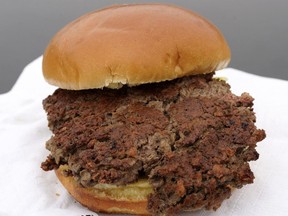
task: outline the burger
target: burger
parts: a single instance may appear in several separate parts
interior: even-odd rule
[[[237,96],[230,91],[230,86],[222,79],[214,77],[215,71],[225,68],[230,60],[230,50],[221,32],[212,24],[204,18],[188,10],[174,6],[159,4],[114,5],[113,6],[84,15],[69,24],[57,33],[46,48],[43,58],[43,74],[48,83],[59,87],[53,94],[44,99],[43,105],[48,117],[48,125],[53,134],[46,144],[50,154],[41,166],[44,171],[54,170],[61,183],[78,202],[96,212],[164,215],[173,215],[182,211],[203,209],[216,210],[224,200],[230,197],[232,191],[253,182],[254,176],[248,162],[259,159],[255,144],[265,138],[264,130],[257,129],[255,125],[256,118],[253,109],[253,99],[247,92]]]

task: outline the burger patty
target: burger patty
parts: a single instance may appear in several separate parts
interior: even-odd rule
[[[99,89],[75,91],[58,89],[50,96],[43,101],[44,108],[48,114],[48,122],[53,135],[46,145],[47,149],[51,152],[46,161],[42,163],[42,169],[47,170],[57,169],[61,164],[68,164],[70,170],[66,174],[71,175],[84,187],[90,187],[98,183],[104,183],[122,185],[134,182],[143,177],[148,178],[155,192],[148,197],[148,210],[154,215],[175,213],[179,210],[204,208],[209,209],[217,209],[225,198],[229,198],[232,188],[240,188],[244,185],[253,182],[254,176],[249,166],[248,161],[259,159],[255,149],[256,143],[265,138],[265,132],[256,128],[253,107],[253,98],[247,93],[237,96],[231,93],[229,85],[224,81],[212,78],[213,74],[180,78],[172,81],[129,87],[125,86],[120,89]]]

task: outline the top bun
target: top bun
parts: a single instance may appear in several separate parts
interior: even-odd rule
[[[180,77],[191,75],[209,73],[226,67],[230,60],[230,50],[222,34],[217,28],[204,18],[188,10],[170,5],[154,4],[137,4],[133,5],[117,5],[87,14],[70,23],[57,33],[51,41],[44,54],[43,61],[43,73],[46,80],[51,84],[64,89],[72,89],[76,90],[107,87],[114,88],[120,87],[124,84],[133,85],[170,80]]]

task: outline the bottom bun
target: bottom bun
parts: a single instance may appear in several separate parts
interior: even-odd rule
[[[145,215],[149,215],[149,212],[147,210],[147,199],[148,195],[152,193],[153,189],[146,179],[142,179],[135,183],[124,186],[119,186],[108,184],[98,184],[95,186],[90,188],[86,188],[82,186],[70,176],[64,176],[63,171],[67,170],[67,166],[60,166],[55,172],[58,178],[63,185],[66,189],[77,201],[91,210],[96,212],[117,213],[136,214]]]

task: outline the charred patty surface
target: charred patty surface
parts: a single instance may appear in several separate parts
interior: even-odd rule
[[[256,143],[265,138],[265,132],[256,128],[254,124],[255,116],[252,108],[253,99],[247,92],[238,97],[230,92],[230,86],[224,81],[212,78],[212,74],[181,78],[161,83],[141,85],[137,87],[126,87],[116,90],[108,89],[75,91],[58,89],[50,96],[43,101],[44,108],[48,114],[49,127],[54,134],[45,146],[51,153],[42,165],[43,170],[57,169],[61,164],[68,164],[70,170],[68,174],[74,176],[76,180],[85,187],[89,187],[99,183],[108,183],[123,185],[137,181],[141,177],[146,176],[154,188],[154,193],[148,198],[148,209],[152,214],[173,213],[183,209],[195,209],[199,208],[216,209],[221,205],[222,201],[230,196],[232,188],[240,188],[244,185],[253,182],[254,176],[249,166],[248,161],[259,159],[255,149]]]

